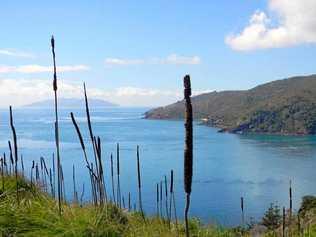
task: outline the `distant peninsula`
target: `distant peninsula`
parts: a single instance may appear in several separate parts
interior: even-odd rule
[[[85,103],[84,99],[70,98],[60,98],[58,101],[59,108],[85,108]],[[94,108],[114,107],[116,107],[119,105],[100,99],[89,99],[89,107]],[[51,100],[44,100],[23,106],[25,108],[53,108],[54,104],[54,100],[50,99]]]
[[[303,135],[316,134],[316,75],[301,76],[275,81],[261,85],[249,90],[213,92],[203,94],[192,97],[192,101],[194,114],[194,118],[207,125],[219,128],[219,132],[244,133],[260,133],[290,135]],[[182,100],[170,105],[153,109],[145,113],[145,119],[182,119],[184,114],[184,104]]]

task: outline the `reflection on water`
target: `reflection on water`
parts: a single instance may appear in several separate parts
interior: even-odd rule
[[[259,219],[272,201],[281,205],[288,206],[288,193],[289,179],[293,181],[294,201],[297,210],[302,195],[316,194],[316,138],[312,136],[237,135],[217,133],[217,129],[195,125],[194,130],[194,172],[191,215],[199,216],[204,222],[217,222],[227,225],[235,225],[240,223],[240,197],[244,196],[245,202],[246,220],[252,217]],[[161,180],[173,169],[175,173],[176,196],[178,208],[180,215],[184,204],[183,191],[183,139],[184,135],[183,122],[179,121],[157,121],[140,119],[146,109],[116,108],[92,111],[93,128],[96,134],[100,136],[103,142],[103,159],[106,171],[110,169],[109,157],[111,153],[115,153],[115,143],[120,141],[121,149],[121,174],[122,192],[125,197],[129,191],[132,195],[133,202],[137,203],[136,157],[136,144],[141,146],[141,164],[142,168],[144,208],[147,213],[153,214],[156,210],[155,203],[155,184]],[[20,109],[14,111],[20,151],[23,155],[26,166],[30,167],[32,160],[44,156],[49,164],[54,151],[53,114],[51,110],[24,110]],[[60,110],[61,144],[61,158],[66,178],[67,194],[70,200],[72,193],[72,165],[75,164],[77,172],[78,190],[84,182],[87,188],[89,184],[88,177],[78,139],[69,117],[70,110]],[[7,142],[11,137],[11,132],[9,128],[8,111],[0,111],[1,120],[0,129],[0,152],[7,151]],[[84,110],[75,110],[74,113],[77,118],[90,153],[92,148],[89,142]],[[110,181],[109,172],[106,172],[106,181]],[[87,191],[84,199],[89,200],[90,195]]]
[[[244,135],[239,137],[242,143],[250,144],[255,146],[259,149],[270,149],[271,152],[275,152],[278,156],[279,155],[283,156],[282,153],[284,154],[284,158],[289,158],[293,157],[294,158],[303,157],[310,158],[316,154],[316,140],[314,136],[292,136],[270,135]]]

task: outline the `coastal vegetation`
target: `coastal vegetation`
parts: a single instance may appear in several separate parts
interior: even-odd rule
[[[218,127],[223,132],[225,131],[235,133],[257,133],[280,134],[316,134],[316,75],[295,77],[287,79],[274,81],[266,84],[261,85],[249,90],[239,91],[210,92],[192,97],[192,104],[194,108],[194,118],[209,126]],[[150,119],[183,119],[184,102],[183,100],[167,106],[156,108],[145,113],[145,118]]]
[[[167,237],[180,236],[185,236],[185,223],[173,220],[169,222],[167,218],[162,216],[143,216],[141,211],[127,208],[119,208],[113,201],[101,206],[96,207],[92,202],[83,203],[79,200],[71,202],[61,202],[62,214],[59,213],[58,203],[51,195],[46,192],[42,182],[38,182],[32,183],[19,174],[17,178],[13,175],[7,175],[1,177],[0,182],[0,230],[1,236],[119,236],[160,236]],[[316,236],[316,197],[310,196],[305,196],[298,213],[292,215],[292,222],[290,219],[289,210],[286,210],[286,214],[282,217],[282,211],[277,205],[272,204],[265,214],[261,223],[257,223],[251,222],[244,226],[231,228],[214,225],[205,225],[197,218],[191,218],[188,223],[189,224],[190,236],[211,237],[257,236],[257,234],[262,234],[259,236],[291,236],[295,237],[304,236]],[[17,202],[16,181],[18,182],[19,190],[19,202]]]

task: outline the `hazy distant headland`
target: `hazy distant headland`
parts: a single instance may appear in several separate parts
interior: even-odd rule
[[[261,85],[249,90],[213,92],[199,95],[192,98],[194,117],[196,120],[200,120],[207,125],[220,128],[220,131],[225,131],[235,133],[257,133],[305,135],[310,134],[316,134],[316,75],[302,76],[275,81]],[[156,108],[145,113],[145,118],[150,119],[179,119],[183,118],[183,114],[184,104],[182,100],[175,103],[164,107]]]
[[[70,98],[60,98],[59,101],[59,108],[84,108],[85,104],[85,103],[84,99]],[[92,108],[100,108],[111,107],[115,107],[119,106],[119,105],[100,99],[89,99],[89,106]],[[53,108],[54,104],[54,100],[50,99],[51,100],[44,100],[23,106],[25,108]]]

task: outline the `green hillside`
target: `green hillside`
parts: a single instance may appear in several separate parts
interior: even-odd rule
[[[205,93],[192,98],[195,119],[201,120],[208,125],[220,128],[220,131],[227,131],[237,133],[250,133],[248,132],[263,133],[292,134],[316,134],[316,75],[306,76],[294,77],[287,79],[274,81],[266,84],[261,85],[249,90],[239,91],[229,91]],[[145,118],[150,119],[179,119],[183,118],[184,105],[182,100],[178,102],[164,107],[156,108],[145,113]]]

